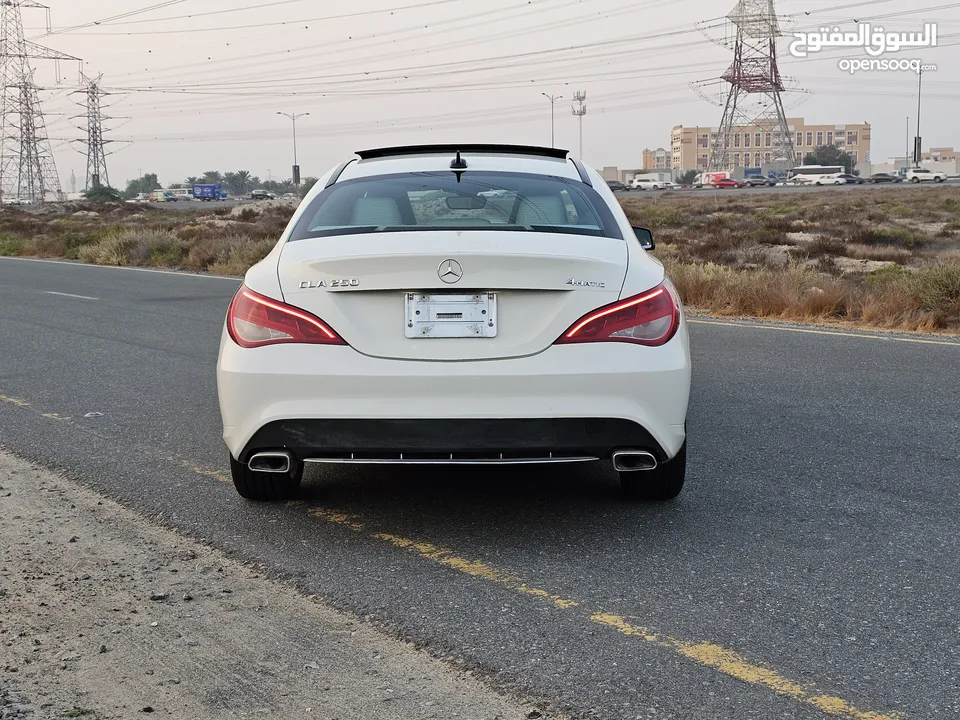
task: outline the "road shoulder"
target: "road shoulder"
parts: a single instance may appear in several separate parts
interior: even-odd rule
[[[66,479],[0,452],[0,635],[0,717],[81,717],[98,720],[139,716],[204,719],[229,717],[336,718],[523,718],[534,709],[499,696],[469,676],[265,577],[260,571],[149,522],[124,507]]]

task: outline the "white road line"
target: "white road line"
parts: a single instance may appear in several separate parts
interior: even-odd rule
[[[790,327],[770,324],[743,322],[730,322],[695,319],[688,319],[688,323],[729,327],[733,327],[813,334],[885,341],[893,341],[917,344],[927,344],[960,347],[960,341],[937,340],[903,337],[891,335],[873,334]]]
[[[43,291],[47,294],[80,299],[97,301],[99,298],[93,297],[74,294],[51,291]]]
[[[75,267],[92,268],[107,270],[132,271],[159,274],[164,274],[205,279],[224,280],[235,282],[242,281],[243,277],[235,276],[227,276],[193,273],[181,271],[134,267],[90,264],[70,261],[8,256],[0,256],[0,261],[16,261],[66,265]]]

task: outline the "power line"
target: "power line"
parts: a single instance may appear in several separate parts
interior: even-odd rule
[[[426,0],[428,1],[403,6],[300,19],[262,23],[204,28],[189,28],[166,30],[132,31],[88,33],[77,33],[78,36],[111,36],[172,34],[229,31],[243,29],[290,25],[306,22],[321,22],[383,14],[464,2],[467,0]],[[116,23],[112,26],[160,22],[165,22],[177,19],[188,19],[193,20],[199,17],[219,15],[241,11],[275,6],[289,2],[302,2],[306,0],[287,0],[279,2],[268,3],[240,8],[226,8],[221,10],[174,17],[134,21],[127,23]]]
[[[185,0],[166,0],[166,1],[144,8],[123,13],[99,20],[61,29],[48,29],[47,35],[67,33],[76,30],[108,23],[114,20],[133,16],[179,4],[187,1]]]

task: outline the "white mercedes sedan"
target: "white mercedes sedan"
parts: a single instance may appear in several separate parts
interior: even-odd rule
[[[601,175],[561,149],[475,144],[390,147],[365,151],[328,172],[305,197],[269,256],[248,271],[226,314],[217,368],[219,402],[236,490],[251,500],[282,500],[296,495],[305,464],[532,465],[600,461],[611,463],[628,498],[651,500],[673,499],[683,487],[686,462],[686,418],[691,378],[688,333],[680,300],[661,263],[648,253],[654,246],[650,230],[633,228]]]

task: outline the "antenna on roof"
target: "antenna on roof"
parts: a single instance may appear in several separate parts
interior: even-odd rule
[[[456,152],[456,158],[452,161],[450,165],[451,169],[458,170],[463,170],[467,168],[467,163],[461,159],[460,151],[458,149]]]

